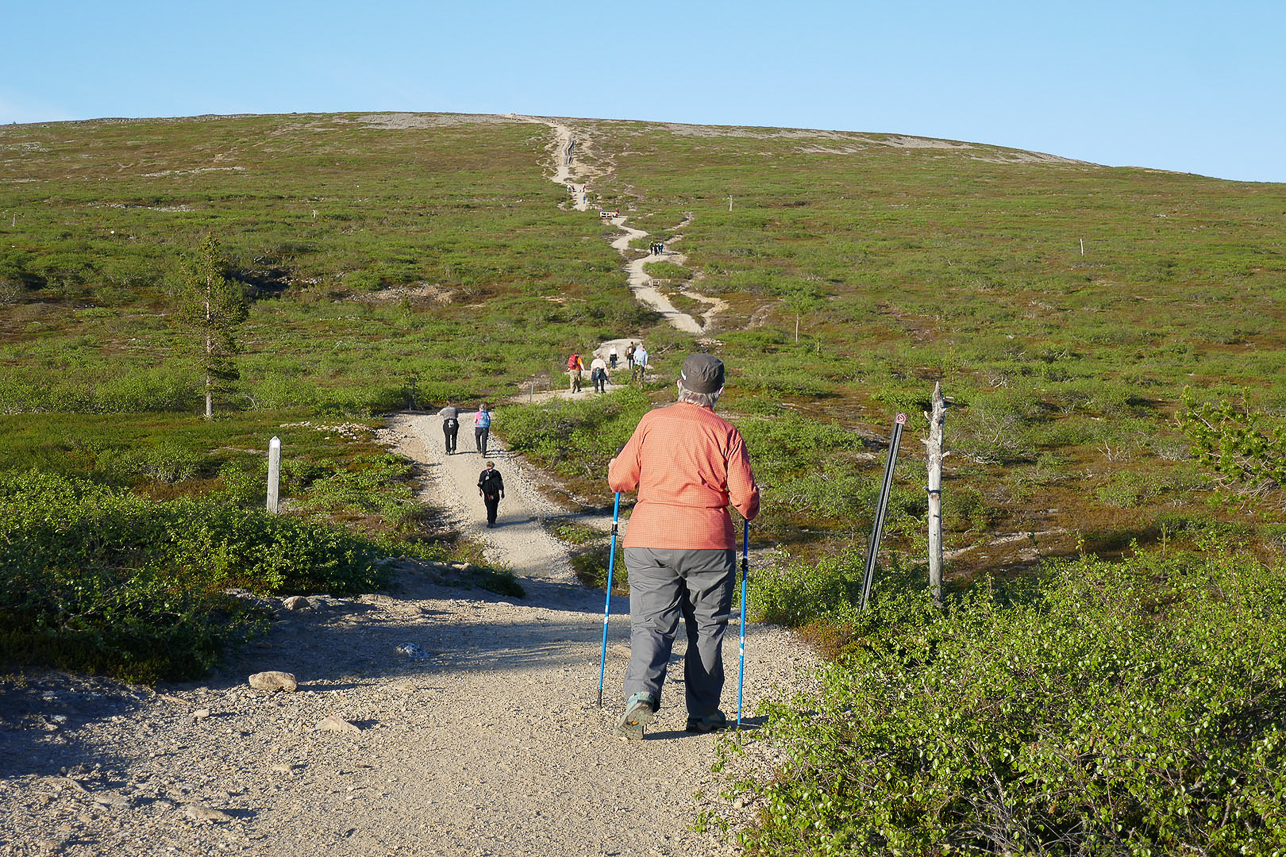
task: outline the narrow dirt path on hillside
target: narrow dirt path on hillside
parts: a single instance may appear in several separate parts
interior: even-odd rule
[[[250,853],[286,857],[326,855],[682,855],[724,853],[723,843],[689,829],[702,808],[743,823],[754,807],[733,808],[718,796],[723,784],[711,772],[717,738],[683,732],[682,669],[673,669],[659,719],[642,743],[628,744],[611,737],[628,651],[628,600],[613,598],[604,709],[596,705],[604,596],[573,584],[566,551],[541,524],[565,513],[540,496],[540,476],[497,445],[493,458],[507,481],[497,529],[488,530],[475,486],[483,458],[474,451],[446,457],[437,417],[395,417],[382,439],[421,468],[425,497],[448,509],[462,533],[485,543],[489,559],[520,574],[527,596],[517,600],[451,584],[464,572],[412,561],[400,562],[390,591],[353,599],[310,597],[294,610],[274,599],[277,620],[267,639],[243,652],[212,680],[147,689],[53,673],[3,680],[0,708],[0,829],[6,855]],[[812,660],[793,637],[779,628],[748,627],[746,711],[779,686],[790,687]],[[291,671],[299,681],[298,692],[266,694],[248,688],[246,676],[268,669]],[[736,624],[724,650],[731,674],[722,707],[735,712]],[[763,767],[765,749],[756,748],[736,764]],[[462,430],[460,450],[473,446]]]
[[[679,266],[685,265],[687,257],[668,249],[663,254],[635,256],[630,244],[633,240],[647,237],[649,232],[625,225],[629,215],[616,215],[610,222],[625,233],[610,244],[627,260],[627,283],[636,300],[660,313],[668,323],[677,329],[692,334],[701,334],[714,316],[726,309],[726,302],[689,289],[681,289],[680,293],[691,299],[709,305],[699,321],[689,314],[678,310],[656,286],[654,279],[644,271],[644,267],[648,262],[667,261]],[[582,160],[577,158],[577,148],[583,153],[588,147],[588,137],[577,139],[570,127],[552,120],[526,117],[527,121],[548,125],[554,133],[554,140],[547,148],[553,160],[554,170],[551,180],[566,187],[574,208],[581,211],[589,211],[588,191],[590,176]],[[691,222],[693,216],[689,213],[675,229],[681,229]],[[681,235],[672,235],[667,244],[683,239]],[[594,170],[595,177],[601,174]]]

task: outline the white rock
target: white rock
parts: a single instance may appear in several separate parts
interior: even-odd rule
[[[207,708],[201,708],[203,709],[198,709],[192,712],[192,717],[196,720],[202,720],[211,716],[211,711]]]
[[[298,686],[296,678],[293,674],[280,671],[266,671],[251,675],[248,680],[251,688],[266,692],[282,691],[287,692],[294,692]]]
[[[296,595],[285,598],[282,603],[283,608],[287,610],[293,611],[301,609],[307,609],[312,606],[308,599],[303,596]]]

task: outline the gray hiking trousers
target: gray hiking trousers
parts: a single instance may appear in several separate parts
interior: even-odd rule
[[[724,680],[722,641],[729,620],[735,577],[735,550],[698,550],[625,548],[624,556],[628,571],[631,623],[631,654],[625,680],[626,699],[641,691],[652,695],[658,708],[680,616],[684,619],[688,640],[684,669],[686,706],[689,717],[704,717],[718,711]]]

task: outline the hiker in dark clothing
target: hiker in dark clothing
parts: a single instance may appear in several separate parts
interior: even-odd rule
[[[494,528],[497,515],[498,503],[504,496],[504,489],[503,480],[500,473],[496,470],[492,461],[487,461],[484,469],[480,474],[478,482],[479,495],[484,499],[487,515],[487,528]]]
[[[445,442],[445,450],[448,455],[454,454],[456,450],[459,424],[459,409],[455,407],[452,401],[448,401],[447,405],[439,412],[439,416],[443,418],[443,427]]]

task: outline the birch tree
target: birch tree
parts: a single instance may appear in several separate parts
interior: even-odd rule
[[[180,316],[194,335],[199,365],[204,378],[205,418],[212,419],[214,394],[222,391],[239,378],[239,371],[234,360],[240,349],[236,334],[238,326],[248,317],[248,307],[240,285],[228,279],[227,267],[215,238],[207,237],[196,252],[185,255],[181,262],[180,287]]]

